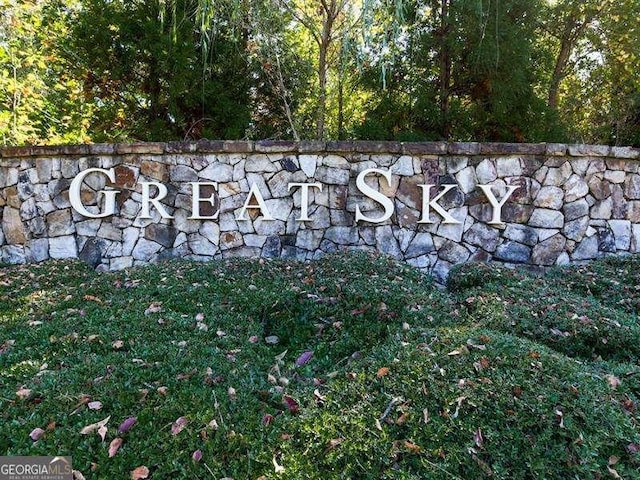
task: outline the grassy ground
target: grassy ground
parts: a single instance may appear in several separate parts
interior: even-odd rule
[[[542,277],[485,265],[467,265],[453,272],[447,290],[439,289],[413,269],[384,258],[342,255],[314,263],[228,261],[203,264],[172,263],[100,275],[81,264],[60,262],[0,269],[0,455],[73,455],[73,466],[87,478],[170,478],[301,479],[366,478],[377,479],[576,478],[640,478],[640,437],[638,403],[640,396],[640,257],[606,261],[553,271]]]

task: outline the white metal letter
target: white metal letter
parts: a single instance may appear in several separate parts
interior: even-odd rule
[[[394,211],[394,206],[392,200],[372,188],[366,184],[365,179],[366,176],[371,173],[377,173],[383,176],[386,180],[389,186],[391,182],[391,175],[390,171],[384,171],[379,169],[371,168],[363,171],[359,174],[356,180],[356,186],[364,195],[381,204],[385,208],[385,213],[381,216],[377,218],[368,217],[361,213],[360,207],[356,205],[355,219],[356,223],[361,220],[373,223],[380,223],[385,221],[393,215]]]
[[[446,193],[457,186],[456,184],[447,184],[443,185],[444,189],[434,198],[430,201],[430,188],[436,185],[417,185],[422,188],[423,192],[422,218],[417,223],[433,223],[430,218],[430,209],[431,207],[444,219],[443,224],[459,224],[462,223],[453,217],[437,203]]]
[[[267,208],[261,193],[255,183],[252,183],[251,187],[245,202],[236,220],[248,220],[246,217],[246,213],[247,209],[258,209],[261,211],[264,220],[275,220],[270,214]],[[252,197],[255,197],[257,205],[250,204]]]
[[[213,187],[216,192],[218,187],[217,182],[191,182],[192,188],[192,214],[190,219],[198,219],[196,220],[209,219],[214,220],[218,218],[219,214],[219,208],[212,216],[200,216],[200,202],[205,202],[210,203],[212,207],[215,205],[216,197],[215,193],[211,194],[211,196],[206,198],[200,198],[200,185],[208,185]]]
[[[289,192],[293,187],[301,187],[301,209],[300,216],[296,221],[308,221],[312,220],[308,217],[308,207],[309,187],[317,188],[322,191],[322,183],[313,183],[309,184],[305,183],[289,183],[288,188]]]
[[[152,218],[150,214],[150,204],[153,204],[160,214],[162,218],[174,218],[168,214],[160,201],[165,198],[168,192],[167,188],[164,184],[156,182],[141,182],[142,188],[142,195],[141,206],[142,206],[140,218],[144,219],[148,219]],[[158,190],[158,195],[154,198],[150,198],[150,185],[156,186]]]
[[[72,206],[77,212],[86,217],[91,218],[105,218],[115,213],[115,205],[116,195],[120,192],[117,190],[106,190],[100,191],[105,197],[105,208],[104,212],[97,214],[89,212],[82,203],[81,196],[81,188],[84,178],[91,173],[101,173],[107,176],[112,183],[115,183],[115,170],[112,168],[108,170],[97,168],[89,168],[79,173],[71,183],[69,193],[69,199]]]
[[[483,191],[485,195],[491,204],[493,208],[492,220],[487,224],[502,224],[501,215],[501,211],[502,207],[508,199],[520,186],[516,185],[510,185],[507,187],[507,191],[504,197],[499,202],[493,194],[490,185],[478,185]]]

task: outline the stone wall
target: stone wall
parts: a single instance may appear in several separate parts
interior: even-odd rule
[[[0,150],[0,262],[7,263],[39,262],[52,258],[81,258],[100,269],[117,269],[170,258],[283,257],[310,260],[343,248],[374,250],[402,259],[442,280],[453,264],[469,261],[485,261],[546,266],[640,251],[640,150],[626,147],[548,144],[409,143],[378,142],[284,142],[202,141],[190,142],[48,147],[6,147]],[[113,169],[114,182],[98,172],[86,177],[81,190],[81,203],[96,215],[105,209],[104,191],[117,190],[115,214],[102,218],[86,218],[70,204],[69,191],[73,178],[88,168]],[[142,181],[165,184],[167,193],[162,203],[167,219],[151,203],[150,218],[141,218]],[[381,170],[366,175],[366,186],[392,200],[393,215],[382,223],[356,219],[356,212],[368,219],[382,218],[389,208],[356,185],[358,175],[369,168]],[[495,210],[479,185],[488,185],[498,201],[508,193],[510,186],[519,186],[500,209],[500,224],[490,224]],[[218,183],[201,186],[199,197],[213,200],[198,202],[201,217],[218,215],[216,219],[193,219],[193,182]],[[291,183],[320,183],[323,188],[309,187],[305,221],[302,188]],[[433,204],[427,205],[444,189],[443,185],[456,185]],[[260,199],[248,192],[254,184],[266,210],[259,209]],[[448,223],[438,207],[453,219],[461,223]],[[247,220],[238,219],[244,206]],[[425,205],[431,222],[425,224]],[[436,185],[430,191],[421,185]]]

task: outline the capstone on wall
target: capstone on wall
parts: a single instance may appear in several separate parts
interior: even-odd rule
[[[234,257],[281,257],[310,260],[341,249],[376,250],[407,262],[443,280],[454,264],[470,261],[488,261],[539,266],[546,266],[593,259],[606,255],[640,252],[640,150],[628,147],[546,144],[412,143],[378,142],[283,142],[203,141],[189,142],[49,147],[6,147],[0,150],[0,262],[12,264],[79,257],[101,270],[118,269],[171,258],[208,259]],[[95,219],[83,215],[70,203],[70,187],[79,174],[89,168],[112,169],[113,181],[100,172],[85,176],[78,200],[92,214],[104,214],[106,191],[117,190],[114,214]],[[142,216],[143,183],[147,182],[150,199],[159,192],[158,183],[167,187],[160,209],[149,202],[149,219]],[[488,186],[496,201],[513,191],[499,210],[501,223],[491,223],[496,210],[480,186]],[[199,218],[194,218],[193,183],[201,183],[197,204]],[[357,177],[368,170],[363,184],[357,186]],[[391,199],[385,204],[372,191]],[[304,189],[299,184],[322,184]]]

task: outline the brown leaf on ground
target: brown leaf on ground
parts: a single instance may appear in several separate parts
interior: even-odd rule
[[[88,425],[82,428],[80,432],[81,435],[86,435],[91,433],[97,430],[101,427],[105,426],[108,422],[110,418],[110,416],[109,416],[99,422],[91,424]]]
[[[145,315],[149,315],[154,313],[158,313],[162,311],[162,302],[153,302],[147,308],[144,312]]]
[[[82,298],[86,301],[92,301],[99,304],[102,304],[103,302],[100,298],[93,295],[86,295]]]
[[[134,480],[140,480],[147,479],[149,475],[149,469],[145,466],[140,466],[135,468],[135,469],[131,471],[131,479]]]
[[[23,400],[31,396],[33,390],[26,388],[23,386],[17,391],[16,392],[16,396],[21,399]]]
[[[108,452],[109,459],[115,456],[118,450],[122,444],[123,443],[123,439],[119,437],[118,437],[114,439],[110,443],[109,447]]]
[[[40,439],[45,432],[46,431],[39,427],[32,430],[29,436],[30,436],[31,440],[35,442],[36,441]]]
[[[403,444],[405,448],[414,453],[418,453],[421,449],[421,447],[412,442],[408,440],[405,440]]]
[[[344,442],[344,438],[334,438],[329,441],[327,446],[327,450],[330,450],[338,446],[339,445]]]
[[[621,382],[619,378],[613,375],[606,375],[607,382],[608,382],[611,388],[615,390],[619,386]]]
[[[299,413],[299,405],[296,400],[289,396],[285,395],[283,398],[283,402],[288,409],[290,413],[295,414]]]
[[[171,430],[171,434],[175,436],[176,435],[180,433],[184,428],[187,425],[188,421],[185,417],[179,417],[172,425]]]

